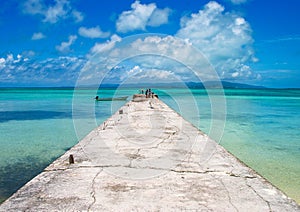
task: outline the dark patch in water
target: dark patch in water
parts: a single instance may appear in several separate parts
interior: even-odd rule
[[[281,151],[285,151],[286,149],[287,148],[275,146],[274,148],[277,150]]]
[[[64,150],[64,152],[68,151],[71,147],[66,147],[62,149]]]
[[[8,198],[0,196],[0,204],[6,200]]]
[[[0,123],[3,122],[5,122],[13,120],[17,121],[30,120],[36,120],[51,119],[55,119],[72,118],[72,113],[70,112],[63,112],[51,111],[34,110],[30,111],[0,111]]]
[[[48,165],[50,161],[42,161],[37,158],[31,157],[27,157],[22,159],[21,159],[14,163],[9,164],[5,166],[1,166],[0,169],[0,204],[2,200],[2,202],[14,193],[25,184],[34,177],[43,171],[44,168]]]

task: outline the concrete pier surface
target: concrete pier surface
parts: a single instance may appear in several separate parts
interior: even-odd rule
[[[79,143],[50,165],[40,174],[30,181],[0,206],[0,211],[160,211],[179,211],[183,210],[206,211],[300,211],[299,205],[217,144],[158,99],[146,99],[139,97],[119,109],[115,114],[94,130]]]

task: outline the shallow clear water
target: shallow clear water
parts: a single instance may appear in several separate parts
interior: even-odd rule
[[[75,144],[90,131],[114,113],[124,102],[93,102],[96,90],[77,90],[73,99],[73,89],[0,89],[0,200],[5,199],[54,160]],[[300,121],[300,90],[235,90],[225,90],[226,98],[226,119],[223,137],[220,144],[299,202],[300,178],[300,141],[299,137]],[[222,96],[218,90],[207,91],[203,90],[161,89],[156,91],[161,99],[181,114],[188,120],[215,139],[219,140],[218,135],[213,132],[215,128],[219,131],[223,130],[222,105],[216,104],[211,108],[211,101],[219,103]],[[104,90],[98,92],[102,97],[115,95],[117,96],[132,95],[137,89]],[[214,116],[214,122],[210,118]],[[211,95],[209,99],[207,92]]]

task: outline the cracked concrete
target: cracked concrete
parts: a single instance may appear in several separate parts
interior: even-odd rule
[[[143,101],[129,102],[121,108],[122,113],[116,113],[88,135],[79,143],[50,165],[40,174],[29,182],[0,206],[0,211],[140,211],[179,211],[183,210],[202,211],[300,211],[300,206],[250,168],[246,166],[207,136],[197,129],[162,102],[157,99],[143,99]],[[72,153],[76,162],[69,165],[69,157]]]
[[[95,176],[93,179],[91,188],[92,192],[91,190],[91,196],[93,200],[94,201],[90,204],[92,205],[89,205],[88,210],[89,211],[96,202],[96,196],[95,198],[96,193],[95,186],[95,181],[98,176],[103,170],[102,168]]]

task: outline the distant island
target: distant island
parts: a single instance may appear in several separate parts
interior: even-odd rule
[[[203,88],[210,89],[218,88],[231,89],[266,89],[266,87],[246,84],[229,82],[225,81],[221,81],[221,83],[216,81],[210,81],[205,83],[197,82],[188,82],[184,83],[180,82],[170,83],[153,83],[133,84],[114,84],[104,83],[99,86],[101,88],[121,88],[119,87],[126,88],[148,87],[151,88],[184,88],[189,87],[187,88],[201,89],[205,89]],[[88,87],[99,87],[95,85],[93,86],[85,86]]]
[[[227,89],[231,88],[231,89],[235,88],[240,89],[266,89],[266,87],[262,86],[251,85],[247,84],[240,83],[236,83],[224,81],[221,81],[223,88],[227,88]],[[198,83],[191,82],[187,83],[187,85],[189,88],[221,88],[220,86],[220,82],[211,81],[209,82],[202,83],[196,82]],[[204,86],[205,83],[205,87]]]

